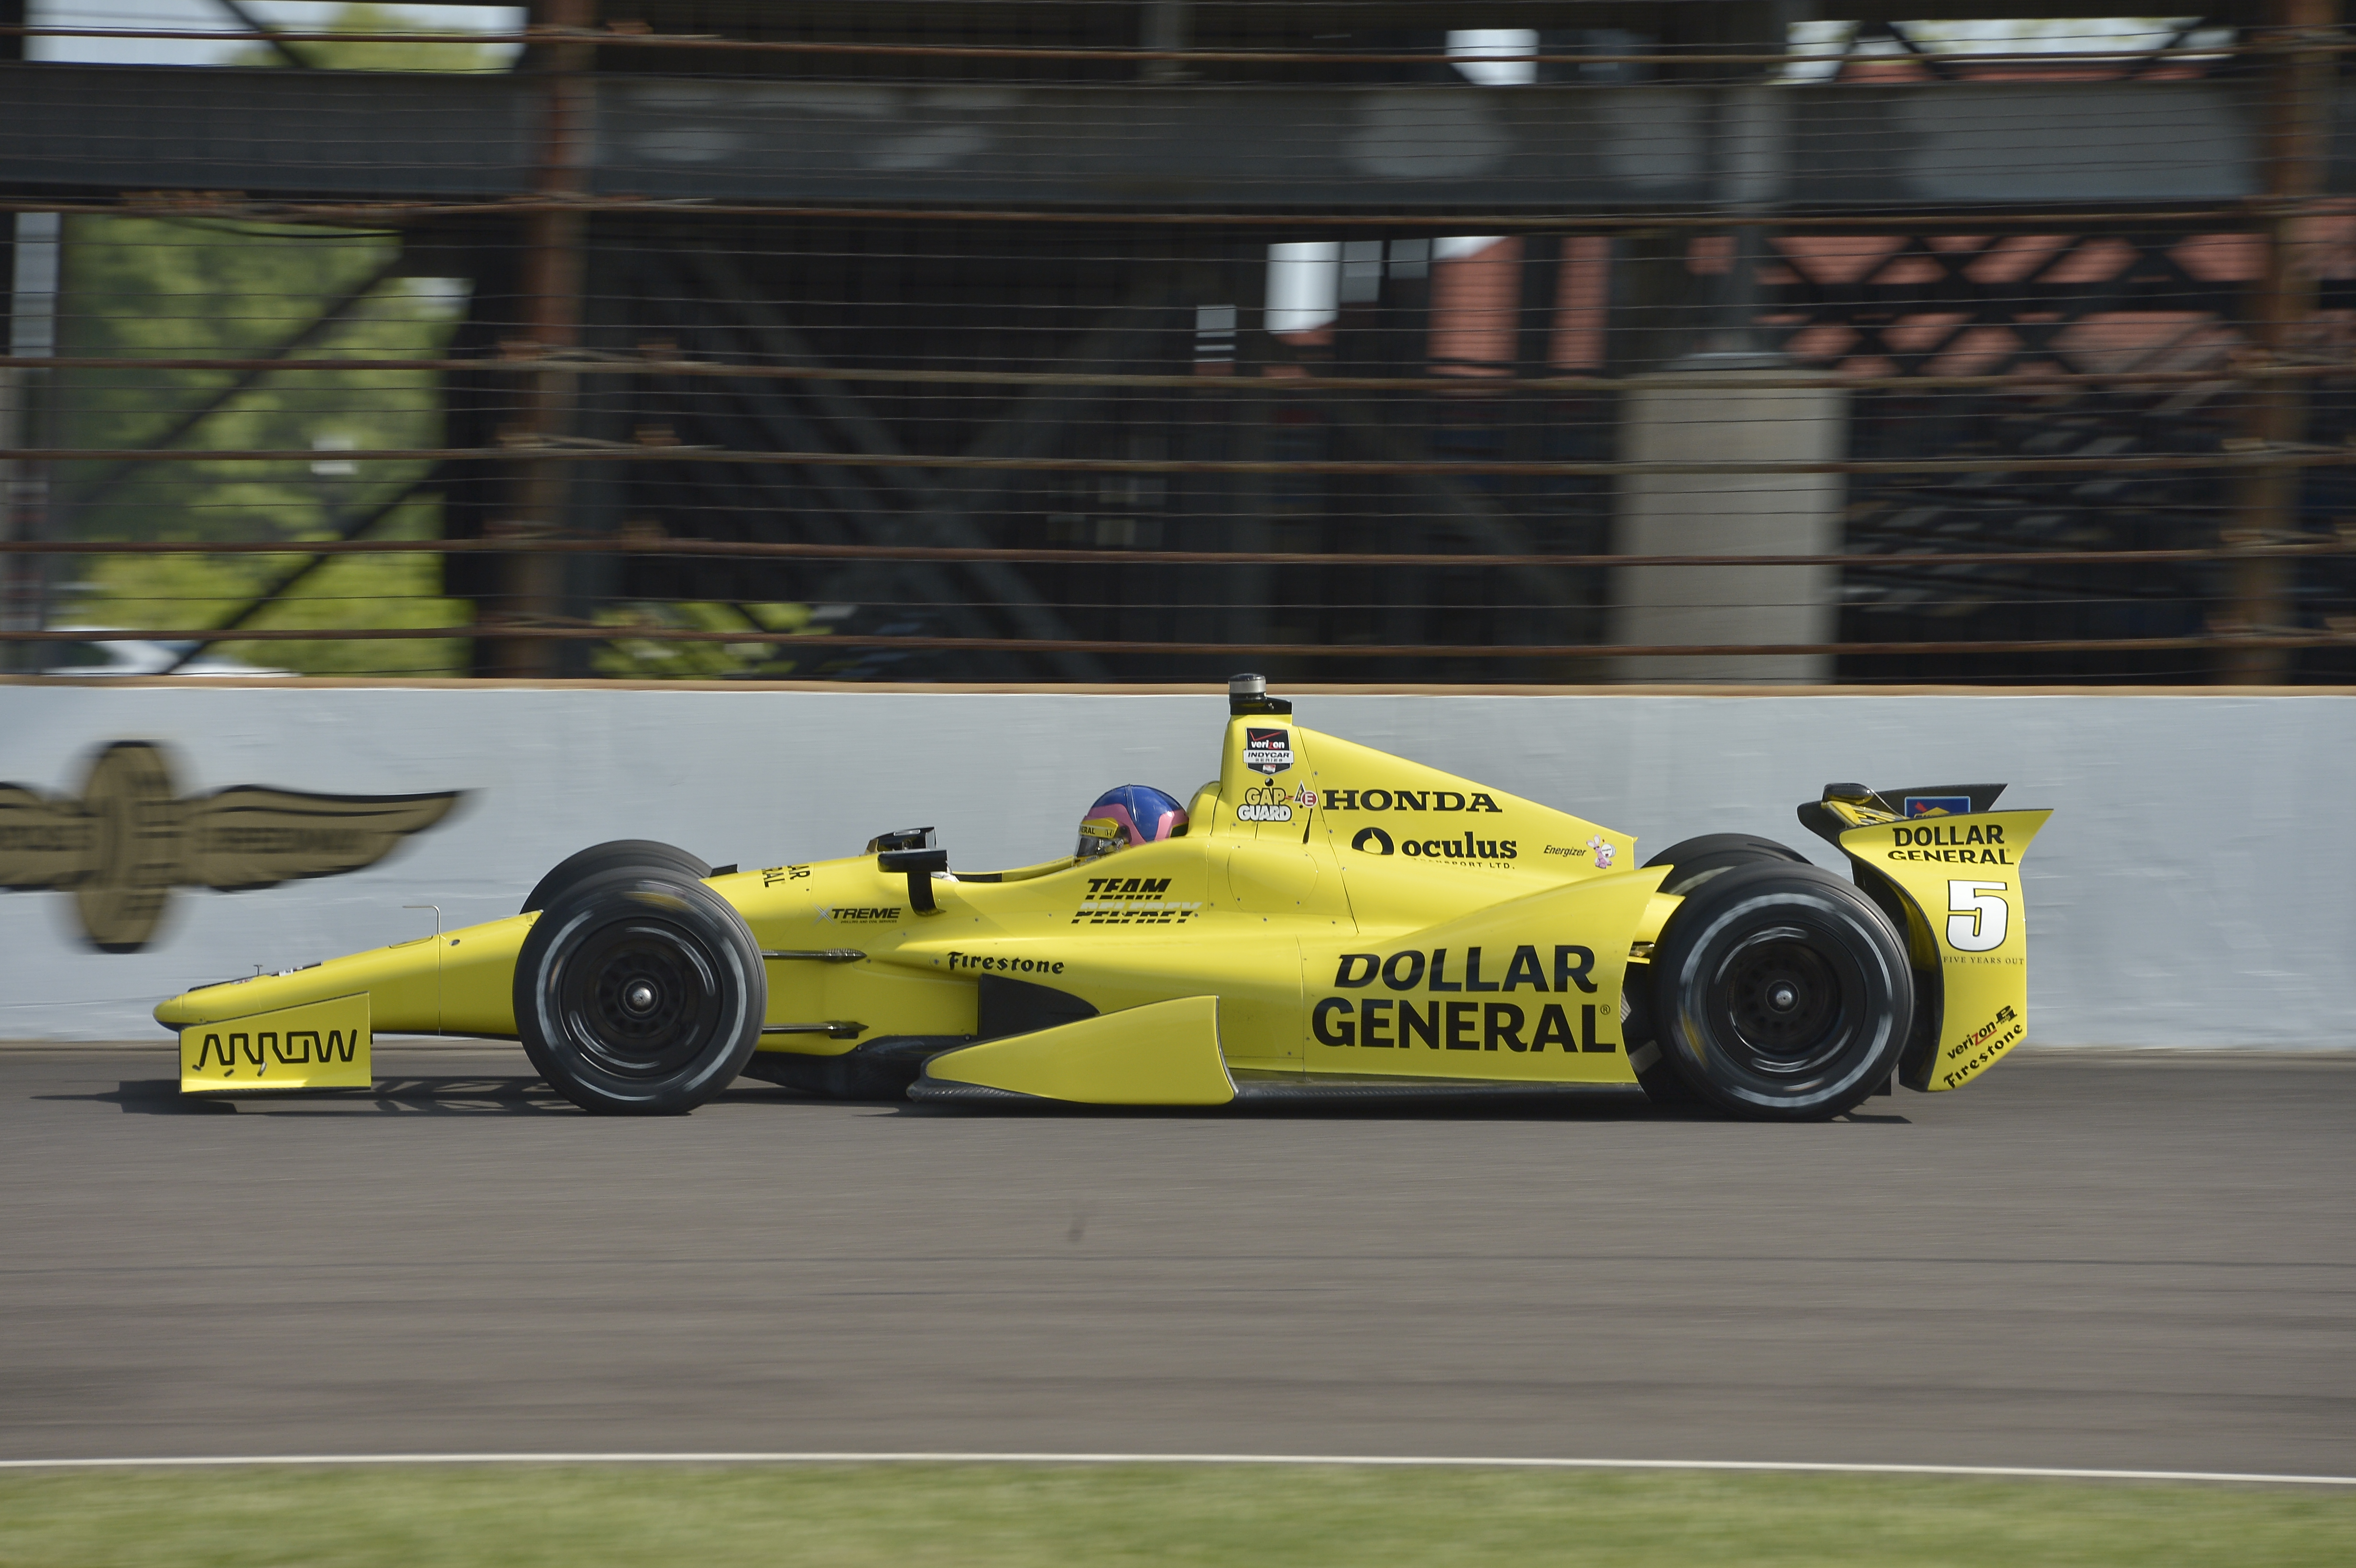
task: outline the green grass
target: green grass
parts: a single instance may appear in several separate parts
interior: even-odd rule
[[[2356,1563],[2356,1496],[2320,1489],[1838,1477],[1367,1468],[945,1465],[773,1467],[419,1467],[43,1473],[0,1475],[0,1565],[581,1565],[805,1563],[985,1568],[999,1564],[1416,1564],[1783,1565],[2164,1565],[2168,1568]]]

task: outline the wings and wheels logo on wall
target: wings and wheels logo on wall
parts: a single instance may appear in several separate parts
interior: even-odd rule
[[[183,799],[177,793],[167,753],[156,743],[116,741],[96,755],[77,799],[0,783],[0,890],[71,891],[84,936],[102,952],[128,953],[143,950],[157,933],[176,887],[241,891],[357,870],[382,860],[405,837],[443,821],[462,797],[464,791],[398,795],[325,795],[243,784]]]

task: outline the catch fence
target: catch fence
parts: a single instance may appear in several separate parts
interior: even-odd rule
[[[2338,150],[2347,34],[2336,5],[2299,0],[2160,25],[1789,21],[1777,5],[1258,4],[648,5],[627,19],[551,0],[523,27],[428,34],[356,12],[333,29],[105,29],[0,17],[29,59],[0,65],[0,205],[15,216],[0,439],[8,497],[0,665],[21,672],[265,667],[329,674],[1151,681],[1218,679],[1245,660],[1280,678],[1381,682],[2339,683],[2356,669],[2356,137]],[[248,50],[213,66],[131,66],[59,57],[133,41]]]

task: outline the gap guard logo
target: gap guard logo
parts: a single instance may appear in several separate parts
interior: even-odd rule
[[[1270,776],[1290,768],[1294,762],[1290,729],[1248,727],[1246,732],[1245,758],[1247,766],[1252,771]]]
[[[1293,811],[1287,790],[1280,784],[1270,783],[1250,786],[1245,791],[1245,800],[1236,807],[1235,816],[1238,821],[1259,823],[1288,823],[1293,820]]]
[[[1970,797],[1966,795],[1910,795],[1903,798],[1901,804],[1901,816],[1909,819],[1924,816],[1968,815],[1972,809]]]

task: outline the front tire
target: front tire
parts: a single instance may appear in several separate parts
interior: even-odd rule
[[[1748,1119],[1818,1121],[1850,1111],[1888,1080],[1911,1029],[1914,994],[1903,941],[1877,907],[1850,883],[1810,865],[1754,864],[1729,868],[1699,885],[1675,912],[1655,947],[1653,962],[1656,1045],[1685,1083],[1709,1103]]]
[[[758,945],[736,910],[701,883],[659,869],[638,867],[595,876],[565,891],[542,912],[520,950],[514,980],[515,1019],[527,1054],[552,1088],[587,1111],[607,1114],[684,1115],[716,1095],[738,1076],[757,1044],[768,997]]]
[[[699,881],[713,874],[711,865],[678,847],[658,841],[639,840],[615,840],[595,845],[569,856],[543,876],[528,895],[519,912],[527,913],[543,909],[584,883],[598,876],[626,868],[673,872]]]

